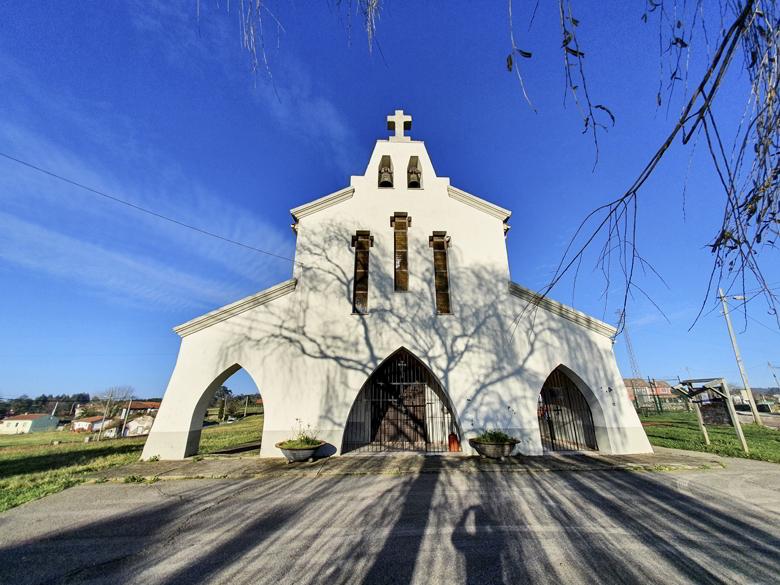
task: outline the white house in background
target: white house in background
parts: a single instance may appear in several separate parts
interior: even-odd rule
[[[102,415],[94,416],[73,420],[71,424],[73,432],[98,432],[104,425],[107,427],[114,421],[111,419],[104,419]]]
[[[155,413],[159,410],[161,402],[157,401],[149,401],[131,400],[127,406],[123,407],[119,415],[119,418],[124,419],[129,409],[129,416],[137,414],[148,414]]]
[[[150,415],[144,415],[127,422],[125,426],[124,436],[140,436],[149,434],[153,425],[154,417]]]
[[[45,414],[23,414],[6,418],[0,421],[0,434],[22,434],[26,433],[56,430],[60,418]]]
[[[410,140],[403,132],[411,128],[411,118],[398,111],[387,119],[394,136],[377,142],[364,174],[352,177],[348,187],[290,210],[297,239],[291,279],[174,328],[182,341],[176,365],[142,455],[146,458],[179,459],[197,452],[205,411],[216,390],[234,373],[244,367],[262,392],[265,410],[261,456],[280,456],[273,444],[290,436],[298,420],[315,428],[328,444],[320,454],[391,450],[438,451],[470,449],[466,439],[485,429],[499,428],[519,438],[519,452],[536,455],[553,450],[597,450],[609,453],[644,453],[652,450],[626,392],[613,353],[614,327],[512,282],[505,241],[510,211],[452,186],[448,178],[437,176],[423,142]],[[523,204],[530,206],[540,194],[530,194]]]

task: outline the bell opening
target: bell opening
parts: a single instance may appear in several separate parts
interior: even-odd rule
[[[378,178],[378,186],[381,188],[393,188],[393,171],[391,157],[385,154],[380,160]]]
[[[422,187],[422,173],[418,156],[412,156],[410,158],[407,170],[407,184],[408,188],[418,189]]]

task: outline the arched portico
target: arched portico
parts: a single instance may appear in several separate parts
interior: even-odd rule
[[[603,420],[603,412],[598,399],[584,381],[563,365],[558,365],[548,376],[543,384],[538,396],[537,413],[541,444],[544,451],[599,450],[602,441],[609,442],[606,436],[599,437],[598,427],[593,418]]]
[[[454,409],[444,388],[431,369],[406,348],[401,347],[389,356],[376,368],[363,385],[351,408],[346,424],[342,442],[341,453],[356,451],[384,451],[393,450],[435,452],[448,451],[449,435],[454,433],[458,438],[462,436]]]
[[[183,374],[177,365],[148,438],[143,449],[142,460],[157,457],[164,459],[180,459],[197,454],[207,408],[212,401],[217,390],[232,376],[240,370],[244,369],[259,391],[260,387],[251,372],[236,362],[214,375],[214,371],[192,369]]]

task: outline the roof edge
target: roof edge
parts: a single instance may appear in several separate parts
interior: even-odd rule
[[[183,338],[184,337],[256,307],[270,302],[295,290],[297,283],[297,279],[293,278],[215,310],[173,328],[173,331]]]
[[[612,340],[617,332],[616,328],[604,322],[590,316],[580,311],[532,291],[510,280],[509,285],[509,292],[514,296],[522,299],[533,305],[543,308],[549,312],[559,316],[585,328],[600,334]]]
[[[351,186],[309,202],[290,210],[292,217],[297,221],[304,217],[312,214],[332,206],[349,199],[353,196],[355,189]]]
[[[450,185],[447,188],[449,197],[482,211],[503,221],[507,221],[511,215],[510,211]]]

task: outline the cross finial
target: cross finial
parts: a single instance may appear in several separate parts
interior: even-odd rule
[[[411,115],[405,115],[403,110],[395,110],[395,114],[387,116],[387,129],[395,131],[395,135],[390,137],[390,141],[396,142],[411,141],[410,137],[404,135],[404,130],[411,130],[412,120]]]

